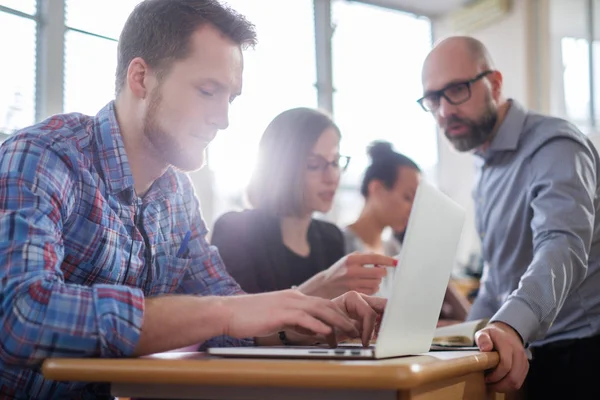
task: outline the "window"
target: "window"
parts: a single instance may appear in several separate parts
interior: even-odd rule
[[[17,13],[13,14],[11,9],[0,9],[0,38],[11,38],[10,40],[4,39],[0,41],[0,54],[10,55],[10,60],[6,60],[0,63],[0,134],[10,134],[19,129],[35,123],[35,96],[36,74],[35,70],[36,50],[36,22],[34,18],[35,10],[35,1],[11,0],[13,1],[0,1],[0,6],[13,7],[17,11],[31,13],[31,18],[27,18]]]
[[[114,98],[114,88],[117,57],[117,41],[125,21],[135,6],[141,0],[104,0],[100,1],[80,0],[66,0],[65,6],[66,10],[65,55],[64,112],[80,112],[90,115],[95,115],[103,106]]]
[[[429,21],[409,14],[355,2],[337,1],[332,4],[332,18],[335,28],[332,45],[333,78],[335,90],[333,112],[342,132],[342,153],[352,157],[350,165],[343,178],[342,187],[337,197],[338,211],[345,213],[334,218],[343,224],[357,215],[357,208],[362,200],[358,189],[365,169],[369,162],[366,152],[367,144],[376,139],[386,140],[394,144],[395,150],[403,153],[412,158],[425,171],[432,170],[437,163],[437,144],[435,123],[430,114],[423,112],[416,101],[421,95],[422,91],[420,79],[422,64],[431,46],[431,30]]]
[[[553,113],[568,119],[579,126],[586,133],[600,133],[600,31],[596,26],[600,20],[600,0],[551,0],[550,8],[551,55],[552,59],[551,70],[553,87],[551,100]],[[590,52],[592,56],[590,63]]]
[[[116,40],[119,36],[124,25],[129,15],[134,8],[141,0],[65,0],[65,22],[67,27],[95,34]]]
[[[563,78],[566,115],[571,121],[578,125],[586,132],[600,132],[600,40],[592,41],[592,51],[593,63],[589,64],[590,42],[586,39],[567,37],[563,37],[561,43],[563,70]],[[593,106],[594,110],[593,117],[596,121],[592,121],[591,104],[592,97],[594,101]],[[594,68],[593,73],[593,86],[591,82],[590,65]]]
[[[89,115],[94,115],[107,103],[114,98],[115,75],[117,60],[117,42],[70,30],[65,32],[65,87],[64,108],[65,112],[79,112]]]
[[[259,1],[239,0],[231,0],[227,3],[233,8],[244,15],[257,27],[258,44],[255,49],[248,49],[244,55],[244,84],[241,96],[235,100],[230,109],[230,125],[227,130],[220,132],[209,148],[208,166],[214,174],[216,207],[213,213],[215,217],[225,211],[242,204],[241,200],[254,165],[259,141],[263,132],[271,120],[278,114],[287,109],[300,106],[317,107],[317,96],[315,86],[316,78],[313,4],[312,0],[263,0]]]
[[[566,37],[561,40],[562,59],[564,71],[564,90],[566,113],[572,121],[581,124],[586,124],[588,120],[590,102],[589,59],[589,51],[588,41],[584,39]]]
[[[0,0],[0,6],[6,7],[13,10],[27,14],[33,16],[36,14],[36,0]]]
[[[593,10],[589,10],[593,13],[592,27],[593,37],[593,45],[592,49],[593,57],[593,70],[592,72],[594,84],[591,90],[594,97],[595,113],[595,132],[600,134],[600,26],[600,0],[594,0],[592,6]]]

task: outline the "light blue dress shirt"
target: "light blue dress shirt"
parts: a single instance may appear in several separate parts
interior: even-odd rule
[[[507,323],[517,331],[526,343],[536,346],[560,340],[596,336],[600,330],[600,224],[598,212],[600,206],[598,181],[600,160],[597,151],[588,138],[569,122],[527,111],[517,101],[513,102],[489,149],[477,155],[477,178],[473,193],[476,207],[476,225],[481,238],[485,266],[479,294],[469,314],[469,319],[486,318]]]

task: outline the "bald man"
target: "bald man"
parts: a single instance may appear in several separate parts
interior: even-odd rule
[[[520,388],[527,377],[527,398],[600,398],[599,387],[594,380],[600,359],[600,225],[597,212],[600,206],[598,178],[600,161],[596,150],[586,136],[569,122],[529,111],[516,101],[503,97],[503,76],[495,68],[487,50],[481,42],[469,37],[451,37],[438,43],[425,60],[422,73],[423,97],[418,101],[425,110],[432,113],[441,131],[458,151],[475,153],[478,173],[474,193],[477,228],[480,234],[485,267],[479,294],[469,314],[469,319],[490,318],[490,324],[477,334],[476,341],[482,351],[497,350],[502,361],[486,378],[494,390],[505,392]],[[532,361],[528,362],[525,347],[531,349]]]

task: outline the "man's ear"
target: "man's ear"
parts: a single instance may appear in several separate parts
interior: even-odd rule
[[[126,84],[133,95],[138,98],[143,99],[148,95],[150,91],[148,87],[148,79],[151,78],[150,69],[146,62],[140,57],[135,57],[130,63],[127,71]]]
[[[492,95],[493,99],[497,101],[499,100],[502,94],[503,80],[503,76],[501,72],[499,71],[494,71],[491,75],[490,84],[491,82]]]

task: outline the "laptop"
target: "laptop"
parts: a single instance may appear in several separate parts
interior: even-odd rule
[[[217,348],[209,348],[207,352],[212,355],[226,357],[297,358],[352,359],[377,359],[397,357],[422,353],[430,351],[431,346],[446,290],[454,264],[465,218],[465,210],[443,193],[427,182],[421,181],[417,189],[407,227],[402,249],[398,258],[392,293],[387,303],[376,343],[367,348],[359,344],[341,344],[336,348],[331,348],[326,345],[320,346],[233,347]]]

